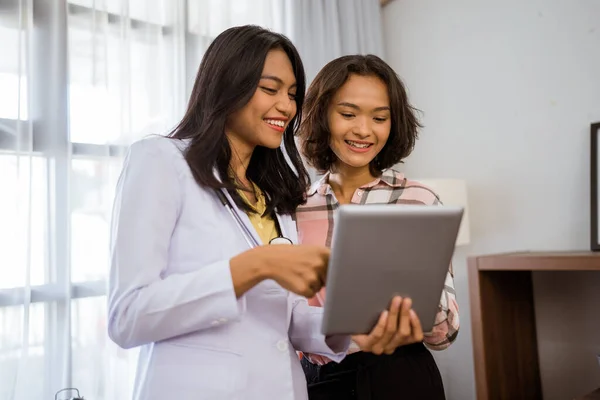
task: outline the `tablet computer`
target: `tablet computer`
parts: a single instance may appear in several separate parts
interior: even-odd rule
[[[326,284],[326,295],[322,328],[323,334],[368,334],[375,325],[382,311],[388,309],[392,298],[396,295],[412,298],[413,308],[419,317],[424,332],[431,331],[434,323],[454,249],[463,212],[462,207],[390,204],[386,205],[342,205],[336,212]]]

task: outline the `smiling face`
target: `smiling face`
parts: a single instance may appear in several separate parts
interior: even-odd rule
[[[375,76],[364,76],[352,74],[338,91],[334,95],[328,109],[328,120],[330,132],[330,148],[337,157],[336,168],[369,169],[369,165],[386,144],[391,131],[391,119],[390,104],[387,85],[379,78]]]
[[[236,143],[236,149],[245,153],[251,153],[255,146],[262,146],[273,149],[279,147],[285,130],[297,112],[296,95],[296,80],[290,60],[285,52],[280,49],[272,49],[267,55],[259,83],[253,96],[244,107],[231,115],[228,119],[226,127],[226,133],[231,140]],[[240,145],[245,149],[239,149]]]

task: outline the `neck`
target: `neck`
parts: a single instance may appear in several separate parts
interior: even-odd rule
[[[231,150],[231,155],[229,167],[238,181],[244,186],[249,185],[246,175],[249,163],[255,146],[251,146],[245,143],[233,135],[227,135]]]
[[[357,168],[346,166],[338,166],[330,174],[329,179],[329,183],[340,202],[349,203],[356,190],[360,187],[371,182],[376,178],[371,173],[368,165],[365,167]]]

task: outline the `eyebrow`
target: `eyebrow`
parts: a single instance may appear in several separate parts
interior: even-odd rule
[[[358,110],[360,110],[360,108],[359,106],[352,103],[345,102],[341,102],[336,105],[341,106],[343,106],[351,108]],[[378,107],[373,109],[372,111],[374,112],[383,111],[390,111],[390,107],[388,106],[381,106],[383,107]]]
[[[270,75],[262,75],[260,79],[265,79],[272,80],[280,84],[285,85],[284,81],[280,78],[276,76]],[[298,85],[295,83],[291,85],[290,88],[296,87]]]

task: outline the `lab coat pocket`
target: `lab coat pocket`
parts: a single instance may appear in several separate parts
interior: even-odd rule
[[[185,345],[175,343],[161,344],[159,353],[163,356],[156,359],[155,379],[163,381],[168,389],[168,398],[206,400],[237,399],[243,391],[244,383],[243,360],[241,355],[224,350],[205,347]]]

